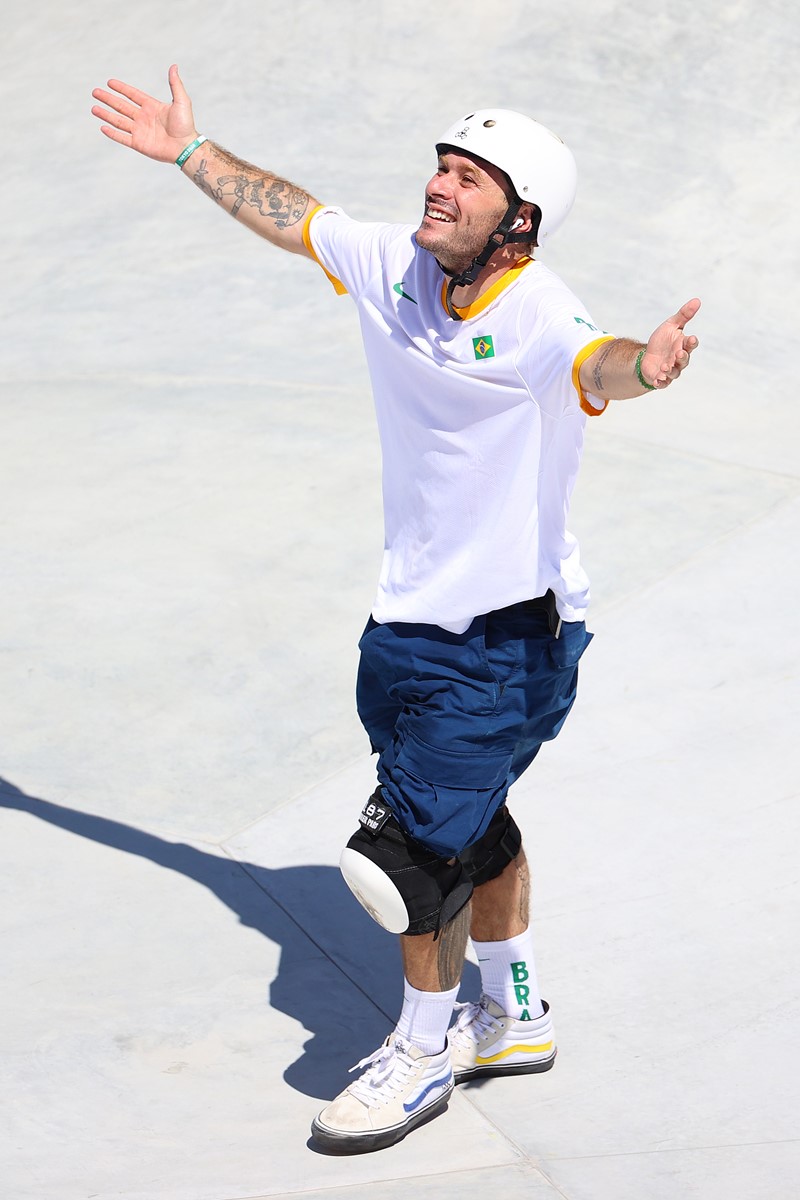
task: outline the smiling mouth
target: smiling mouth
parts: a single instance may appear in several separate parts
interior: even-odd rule
[[[442,223],[455,223],[455,219],[452,215],[448,214],[441,210],[427,205],[425,211],[425,216],[430,219]]]

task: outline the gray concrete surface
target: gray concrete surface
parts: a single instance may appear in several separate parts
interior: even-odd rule
[[[4,130],[0,481],[0,765],[3,1016],[0,1032],[0,1194],[4,1200],[223,1200],[487,1196],[544,1200],[786,1200],[799,1181],[797,779],[800,414],[794,395],[798,293],[798,25],[792,5],[772,2],[533,5],[339,3],[104,6],[32,2],[7,18],[0,75]],[[286,174],[358,216],[416,219],[437,133],[462,109],[491,102],[528,111],[558,129],[577,154],[581,181],[577,208],[545,256],[609,330],[641,337],[692,294],[703,297],[693,369],[669,394],[618,405],[592,425],[573,519],[593,581],[592,643],[576,714],[516,790],[515,806],[536,870],[535,911],[541,978],[557,1019],[559,1064],[548,1076],[462,1087],[445,1116],[381,1154],[334,1161],[307,1148],[309,1120],[397,1016],[401,974],[396,950],[345,893],[334,865],[373,775],[352,703],[356,640],[371,601],[381,550],[377,445],[355,318],[311,264],[281,256],[225,219],[172,168],[149,163],[103,140],[89,111],[91,89],[113,75],[164,95],[169,62],[179,62],[202,129],[240,154]],[[463,991],[475,992],[477,970],[468,963]]]

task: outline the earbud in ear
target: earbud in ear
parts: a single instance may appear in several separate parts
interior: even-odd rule
[[[512,231],[518,228],[524,224],[524,220],[521,218],[517,218],[513,224],[511,228]]]

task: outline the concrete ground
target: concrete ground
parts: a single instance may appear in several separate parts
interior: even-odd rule
[[[0,1194],[4,1200],[286,1200],[504,1197],[508,1200],[787,1200],[800,1179],[797,782],[800,409],[794,395],[797,351],[798,26],[794,7],[780,0],[576,2],[568,6],[343,2],[100,5],[31,1],[8,18],[0,75],[5,124],[3,343],[0,352],[0,763],[3,1019],[0,1029]],[[691,371],[669,393],[618,405],[591,426],[573,520],[593,582],[592,646],[584,661],[581,699],[565,730],[517,787],[513,802],[535,869],[535,922],[541,982],[556,1017],[560,1056],[553,1073],[460,1088],[445,1115],[381,1154],[331,1160],[307,1146],[309,1121],[393,1024],[402,977],[396,947],[351,900],[334,866],[374,772],[352,703],[356,642],[371,602],[382,543],[376,437],[354,313],[312,264],[280,255],[223,217],[173,168],[145,161],[100,137],[89,92],[113,75],[165,96],[169,62],[179,62],[203,132],[363,218],[417,219],[437,136],[459,113],[487,103],[524,109],[560,131],[580,163],[580,201],[545,256],[607,329],[642,337],[693,294],[703,298]],[[475,995],[478,972],[468,964],[463,993]]]

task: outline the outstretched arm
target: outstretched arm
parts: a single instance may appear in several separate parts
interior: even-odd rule
[[[680,310],[657,328],[646,344],[627,339],[618,339],[602,344],[580,367],[580,382],[583,389],[605,400],[632,398],[653,390],[662,390],[670,385],[688,365],[691,354],[698,345],[698,339],[692,335],[685,335],[685,326],[699,310],[701,302],[696,298],[684,304]]]
[[[205,141],[189,155],[181,168],[203,192],[247,227],[283,249],[310,256],[302,238],[305,217],[318,203],[308,193],[285,180],[239,159],[211,141]],[[118,79],[108,80],[108,90],[97,88],[91,95],[102,103],[92,107],[92,113],[102,121],[101,130],[108,138],[158,161],[174,163],[186,148],[198,138],[191,102],[178,73],[177,65],[169,69],[170,103],[162,102]]]

